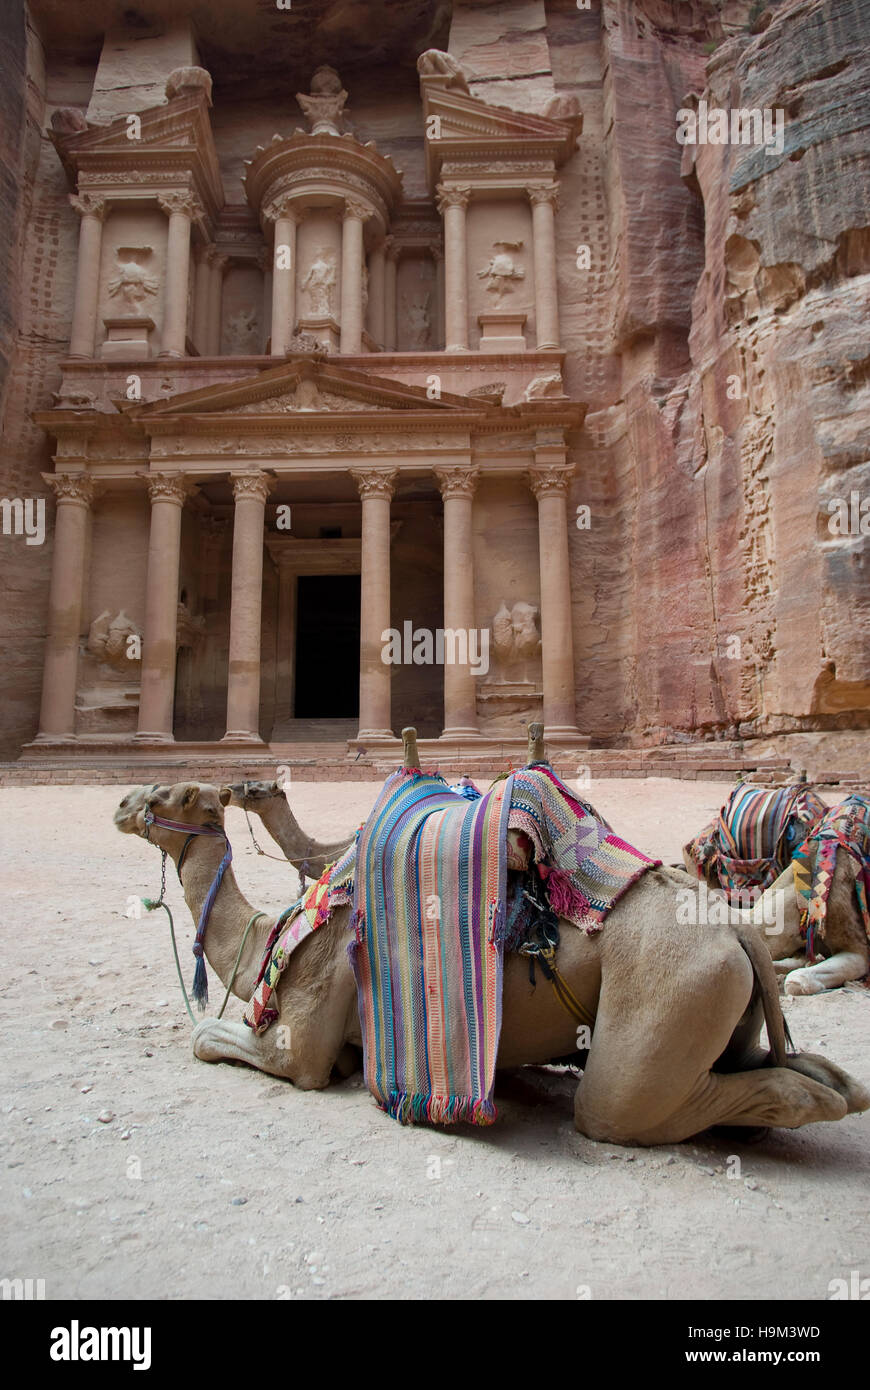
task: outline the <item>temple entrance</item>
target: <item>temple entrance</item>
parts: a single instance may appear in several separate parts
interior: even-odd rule
[[[340,719],[359,717],[360,575],[325,575],[298,577],[294,718]]]

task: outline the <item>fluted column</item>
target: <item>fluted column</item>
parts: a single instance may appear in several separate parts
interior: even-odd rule
[[[369,331],[375,342],[382,348],[385,344],[385,325],[386,249],[383,241],[371,251],[369,262]]]
[[[384,243],[386,256],[384,298],[384,332],[383,345],[386,351],[394,351],[397,346],[397,278],[400,249],[392,236],[386,238]]]
[[[220,356],[221,340],[223,277],[229,264],[229,257],[219,252],[216,247],[210,247],[207,256],[210,272],[210,283],[208,297],[209,308],[208,313],[207,340],[206,355],[211,356]]]
[[[463,634],[468,645],[475,620],[472,508],[477,478],[476,470],[459,467],[434,469],[443,499],[444,560],[444,629]],[[442,737],[472,737],[477,735],[476,680],[469,661],[464,664],[448,663],[445,655],[444,678],[444,725]],[[454,637],[453,652],[458,647]],[[445,653],[449,648],[445,637]]]
[[[538,349],[559,348],[558,292],[556,268],[555,226],[554,217],[558,194],[557,184],[529,188],[529,197],[532,207],[533,229],[533,258],[535,282],[536,344]]]
[[[271,356],[285,356],[295,330],[296,312],[297,227],[301,216],[287,198],[273,201],[265,211],[266,219],[274,223],[274,241],[272,263]]]
[[[344,354],[357,354],[361,351],[363,320],[362,295],[363,229],[365,220],[371,216],[371,210],[364,204],[352,198],[345,201],[342,228],[341,310],[340,339],[340,352]]]
[[[235,503],[234,515],[226,740],[236,741],[261,742],[259,730],[261,617],[265,504],[273,480],[261,471],[231,473]]]
[[[183,473],[156,473],[147,475],[151,515],[146,581],[145,614],[137,739],[170,743],[173,739],[174,694],[177,648],[177,620],[179,596],[179,572],[182,512],[185,500],[195,490]]]
[[[89,509],[95,495],[94,479],[88,474],[43,474],[44,481],[55,491],[57,501],[38,739],[43,740],[70,739],[75,735],[75,703],[82,608],[83,582],[89,522]]]
[[[169,218],[166,261],[161,357],[181,357],[185,355],[190,256],[190,243],[191,223],[197,212],[196,199],[189,192],[177,191],[158,197],[159,205]]]
[[[211,284],[211,270],[208,257],[208,247],[202,245],[196,258],[194,289],[194,322],[193,335],[195,344],[200,354],[205,356],[207,349],[209,309],[209,300]]]
[[[528,480],[537,500],[538,510],[542,648],[543,708],[546,735],[579,735],[576,723],[572,612],[567,517],[567,489],[573,469],[567,465],[542,463],[529,471]]]
[[[77,196],[71,194],[69,201],[81,217],[74,302],[69,350],[70,357],[92,358],[94,354],[99,295],[99,284],[103,222],[108,208],[105,200],[89,193],[83,193]]]
[[[445,266],[444,275],[445,351],[454,352],[468,351],[468,313],[466,211],[470,196],[470,188],[466,186],[438,186],[438,207],[444,218],[444,248]]]
[[[390,627],[390,506],[396,474],[395,470],[364,469],[351,471],[358,485],[362,504],[359,739],[392,738],[391,719],[391,666],[383,661],[384,632]]]

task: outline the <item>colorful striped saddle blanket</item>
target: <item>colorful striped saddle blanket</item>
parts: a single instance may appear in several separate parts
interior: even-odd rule
[[[349,951],[357,983],[367,1085],[381,1107],[403,1124],[416,1121],[492,1123],[496,1113],[492,1095],[501,1020],[508,828],[520,828],[530,836],[550,907],[590,934],[599,931],[612,904],[655,862],[624,842],[547,768],[534,766],[511,774],[474,802],[464,802],[449,791],[440,777],[402,771],[389,778],[358,839],[355,893],[356,938]]]
[[[730,794],[719,814],[685,849],[697,867],[698,876],[722,887],[729,901],[738,893],[754,901],[787,867],[796,849],[827,810],[827,806],[816,793],[800,783],[779,789],[760,788],[740,783]]]
[[[795,888],[801,908],[801,928],[806,937],[806,952],[810,962],[815,958],[814,945],[816,935],[824,937],[828,899],[835,869],[838,851],[844,849],[857,860],[859,868],[855,883],[855,890],[866,933],[870,942],[870,798],[854,793],[840,804],[829,809],[804,843],[795,852],[793,858]]]

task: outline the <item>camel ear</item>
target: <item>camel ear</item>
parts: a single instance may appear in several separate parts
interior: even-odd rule
[[[193,783],[187,785],[181,799],[181,808],[185,810],[189,809],[195,805],[199,799],[200,789],[198,784]]]
[[[274,794],[278,793],[282,789],[277,781],[272,781],[269,786],[270,793]]]
[[[232,796],[232,790],[230,786],[226,785],[220,788],[219,793],[219,798],[221,805],[225,807],[230,804]]]

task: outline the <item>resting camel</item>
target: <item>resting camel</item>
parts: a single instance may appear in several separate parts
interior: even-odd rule
[[[614,906],[601,933],[590,937],[562,918],[556,963],[565,981],[595,1022],[587,1060],[574,1097],[574,1127],[593,1140],[643,1145],[678,1142],[713,1126],[795,1127],[870,1109],[870,1092],[828,1059],[808,1053],[789,1056],[772,963],[753,932],[740,927],[678,924],[676,905],[687,875],[656,867],[645,872]],[[259,1036],[243,1024],[210,1017],[194,1027],[194,1055],[204,1061],[238,1060],[308,1090],[326,1087],[334,1071],[346,1076],[356,1069],[362,1040],[354,980],[347,958],[349,905],[301,943],[280,979],[274,1000],[277,1023]],[[184,851],[181,878],[185,900],[196,921],[224,853],[223,814],[229,792],[191,782],[130,792],[114,815],[118,830],[148,838],[178,863]],[[576,1024],[543,981],[530,985],[527,958],[509,953],[505,959],[499,1068],[542,1063],[577,1052]],[[207,960],[225,984],[230,980],[244,932],[255,910],[240,891],[230,867],[224,873],[203,941]],[[256,987],[261,961],[277,914],[266,914],[251,926],[232,992],[247,1002]],[[174,822],[180,830],[146,823],[146,813]],[[513,861],[528,853],[518,838],[511,846]],[[762,1020],[766,1023],[771,1051],[759,1045]],[[222,832],[190,837],[186,827]]]
[[[856,860],[843,851],[838,855],[828,901],[824,936],[815,940],[816,952],[826,957],[809,965],[805,951],[806,941],[801,929],[801,913],[795,888],[793,864],[789,865],[759,899],[752,909],[741,914],[743,921],[764,943],[771,955],[776,973],[784,976],[784,992],[792,996],[817,994],[865,976],[870,970],[870,949],[855,889],[858,866]],[[784,928],[773,933],[757,923],[775,921]]]
[[[303,831],[292,812],[285,793],[277,782],[248,781],[221,788],[222,798],[228,794],[224,803],[259,815],[269,833],[281,849],[286,859],[298,869],[304,868],[308,878],[318,878],[326,865],[341,856],[353,838],[353,834],[333,842],[320,842]]]

